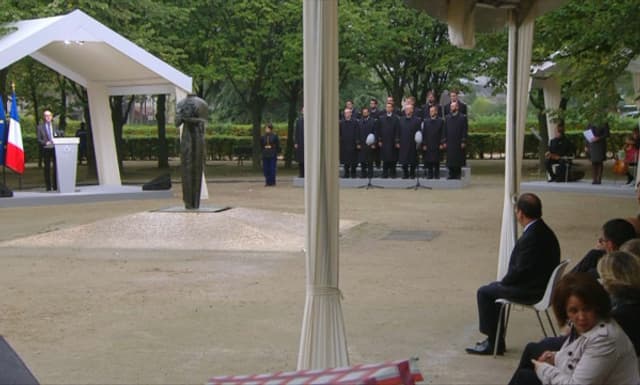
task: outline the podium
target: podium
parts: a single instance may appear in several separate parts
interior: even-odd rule
[[[73,137],[67,138],[63,137],[53,138],[52,141],[54,145],[56,160],[56,170],[58,191],[61,193],[71,193],[75,192],[76,175],[77,167],[77,157],[79,138]]]

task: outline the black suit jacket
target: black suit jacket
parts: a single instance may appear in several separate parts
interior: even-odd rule
[[[508,271],[500,283],[512,293],[509,298],[532,303],[540,299],[543,295],[551,274],[560,262],[560,249],[558,240],[553,232],[542,219],[537,219],[522,235],[517,241],[511,254]]]

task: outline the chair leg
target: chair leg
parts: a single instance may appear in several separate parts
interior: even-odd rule
[[[536,315],[538,319],[539,323],[545,337],[548,337],[548,335],[545,329],[541,318],[538,311],[536,309]]]
[[[503,334],[506,336],[508,326],[510,318],[511,304],[507,304],[506,314],[505,317],[504,330]]]
[[[545,310],[546,315],[550,326],[554,336],[557,337],[557,334],[552,322],[552,321],[548,312],[548,310]]]
[[[497,327],[495,339],[494,344],[494,348],[493,355],[495,359],[497,356],[497,351],[498,347],[499,337],[501,334],[501,327],[502,322],[501,321],[504,313],[505,305],[506,304],[501,304],[499,314]]]

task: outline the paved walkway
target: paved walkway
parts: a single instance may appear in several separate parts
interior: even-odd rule
[[[240,238],[227,247],[224,241],[239,235],[223,220],[190,221],[182,219],[145,222],[137,226],[134,219],[154,217],[148,211],[180,205],[180,198],[0,209],[0,283],[0,331],[19,352],[42,383],[142,384],[203,383],[212,375],[256,373],[295,369],[304,300],[304,259],[298,219],[304,212],[303,191],[282,178],[276,188],[264,188],[261,182],[209,183],[210,205],[235,207],[242,220],[269,235],[258,242]],[[500,175],[475,171],[471,187],[460,190],[341,190],[341,218],[356,227],[344,227],[341,239],[341,288],[351,363],[372,362],[415,356],[429,384],[506,383],[526,342],[541,336],[534,314],[515,312],[507,338],[508,353],[499,359],[466,356],[464,348],[478,340],[475,295],[477,287],[495,278],[501,216],[503,184]],[[634,216],[638,206],[634,198],[563,193],[541,192],[545,220],[557,232],[564,257],[577,261],[596,241],[600,225],[612,217]],[[184,235],[181,223],[195,225],[201,240]],[[145,242],[142,236],[162,233],[161,242]],[[190,247],[166,247],[183,242]]]

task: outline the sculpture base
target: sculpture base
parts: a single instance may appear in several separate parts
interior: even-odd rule
[[[228,206],[215,206],[209,205],[207,206],[201,206],[197,209],[188,209],[183,206],[174,206],[156,210],[152,210],[155,212],[182,213],[216,213],[228,210],[232,207]]]

